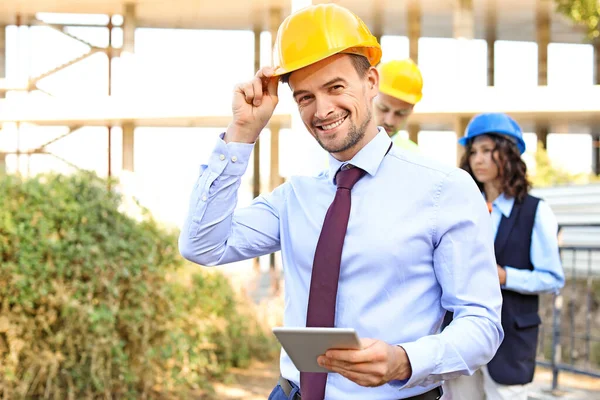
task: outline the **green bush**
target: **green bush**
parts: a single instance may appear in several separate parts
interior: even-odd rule
[[[600,176],[596,175],[593,173],[587,174],[583,173],[573,174],[559,167],[553,165],[548,154],[541,141],[538,141],[535,156],[535,173],[530,176],[532,186],[536,188],[561,185],[574,184],[588,184],[600,181]]]
[[[48,175],[26,180],[11,176],[0,176],[0,399],[34,398],[71,399],[96,398],[149,398],[170,393],[181,394],[190,389],[208,387],[208,380],[223,373],[229,366],[245,366],[252,355],[272,357],[274,346],[270,338],[264,335],[251,310],[243,308],[228,282],[222,275],[196,268],[194,274],[182,279],[182,260],[177,252],[175,232],[166,232],[145,212],[140,222],[120,212],[121,198],[106,189],[107,182],[87,173],[72,176]]]

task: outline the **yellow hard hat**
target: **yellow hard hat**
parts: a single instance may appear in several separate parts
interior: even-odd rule
[[[409,58],[404,60],[396,60],[385,63],[379,66],[380,79],[379,88],[380,92],[399,99],[411,104],[416,104],[421,100],[422,96],[423,79],[420,71],[417,65]]]
[[[372,66],[380,62],[382,52],[379,44],[362,20],[346,8],[329,3],[309,6],[298,11],[286,18],[279,27],[273,51],[273,66],[275,70],[274,76],[279,76],[305,67],[338,53],[347,53],[363,55],[367,58]]]

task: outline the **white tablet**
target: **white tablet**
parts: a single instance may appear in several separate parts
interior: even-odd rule
[[[271,329],[298,370],[304,372],[331,372],[319,366],[316,359],[330,349],[361,349],[360,341],[356,332],[353,328],[301,328],[276,327]]]

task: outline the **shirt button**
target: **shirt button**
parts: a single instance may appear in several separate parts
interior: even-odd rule
[[[221,161],[225,160],[225,155],[221,154],[219,157],[219,158]]]
[[[237,161],[237,157],[236,156],[232,156],[231,159],[231,161],[235,163]]]
[[[202,201],[206,202],[207,200],[207,196],[205,195],[202,196]]]

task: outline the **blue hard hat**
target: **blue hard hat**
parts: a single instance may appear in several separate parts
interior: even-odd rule
[[[486,113],[477,115],[471,119],[466,129],[465,136],[459,139],[459,144],[466,146],[469,141],[478,136],[486,134],[496,134],[504,136],[507,136],[514,141],[522,155],[525,151],[526,147],[521,129],[515,120],[503,113]]]

